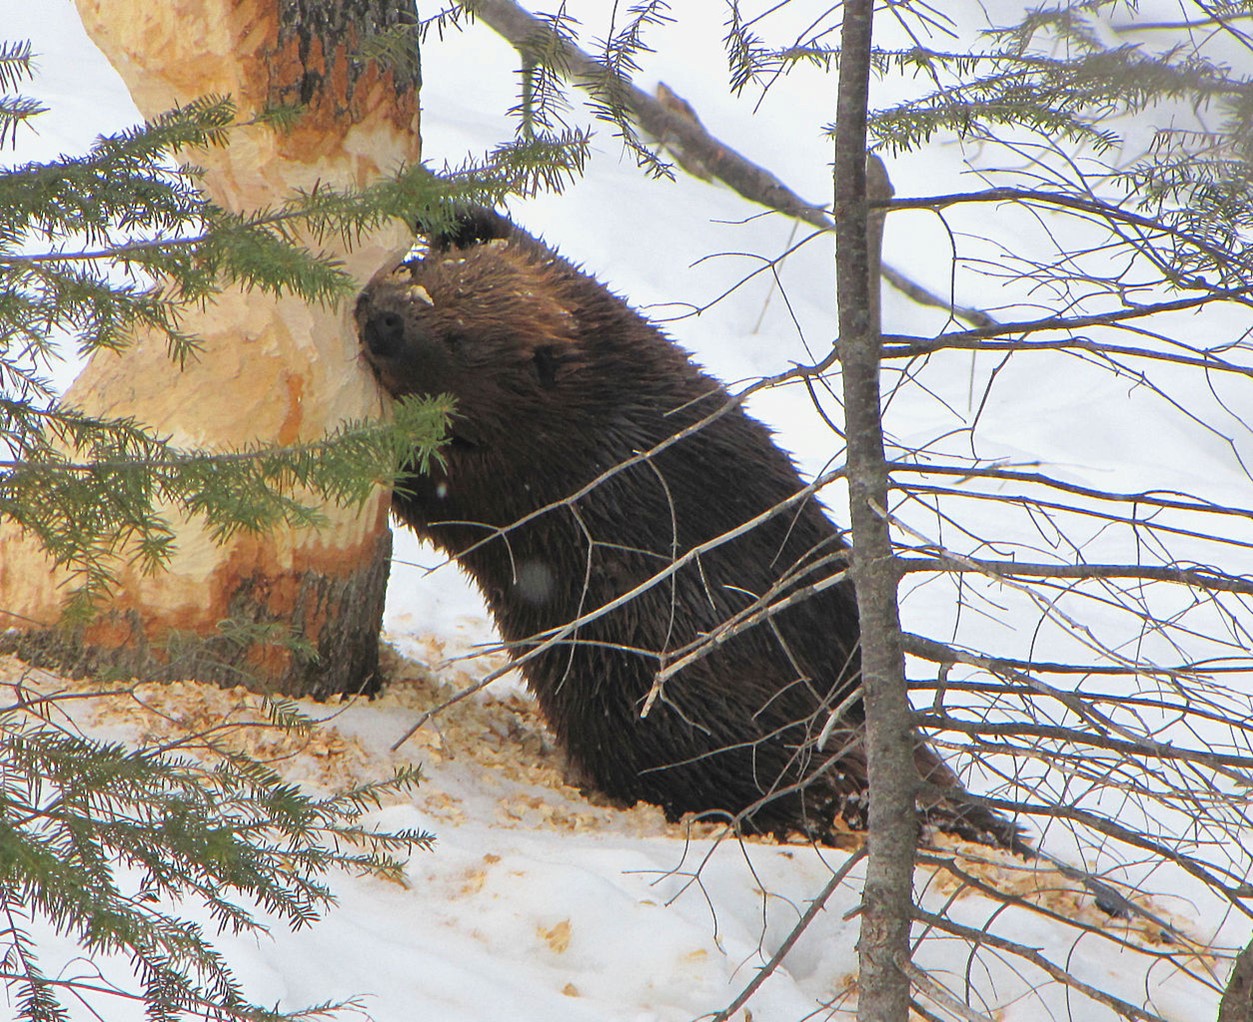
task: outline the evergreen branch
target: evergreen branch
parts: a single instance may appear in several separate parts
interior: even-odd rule
[[[432,33],[441,41],[451,30],[462,31],[465,23],[473,21],[473,13],[462,6],[454,5],[426,18],[420,18],[415,29],[419,44],[425,43]]]
[[[916,148],[940,131],[952,131],[959,137],[990,134],[990,125],[1025,127],[1036,132],[1093,144],[1098,152],[1115,143],[1117,134],[1099,125],[1114,109],[1135,112],[1162,101],[1185,99],[1198,103],[1245,94],[1246,88],[1232,81],[1228,70],[1194,53],[1179,61],[1174,54],[1155,56],[1133,46],[1097,50],[1066,59],[1024,54],[1025,41],[1018,40],[1005,50],[983,55],[983,60],[922,50],[880,54],[885,60],[908,61],[927,70],[948,72],[956,82],[925,97],[873,113],[870,123],[880,146],[894,152]],[[990,61],[993,69],[971,81],[969,71],[984,61]],[[1037,30],[1029,26],[1027,38]]]
[[[570,72],[565,57],[572,43],[574,18],[567,14],[564,1],[555,13],[536,15],[537,29],[517,48],[523,62],[520,74],[518,102],[508,112],[518,119],[518,137],[523,140],[533,139],[538,134],[548,133],[567,127],[563,116],[567,106],[560,82]]]
[[[419,42],[422,26],[411,24],[400,24],[382,31],[372,32],[361,41],[359,51],[353,55],[353,59],[364,62],[373,61],[385,68],[395,71],[400,77],[415,81],[420,88],[421,78],[421,64]]]
[[[16,41],[0,40],[0,88],[7,91],[17,89],[21,83],[32,78],[34,69],[31,43],[27,41]]]
[[[68,233],[81,233],[90,240],[110,237],[114,231],[146,226],[172,234],[200,225],[210,204],[196,191],[193,171],[171,168],[167,158],[192,148],[224,144],[235,107],[226,99],[207,99],[161,116],[152,122],[97,141],[86,156],[61,159],[53,163],[7,169],[0,174],[0,241],[11,242],[30,233],[51,237]]]
[[[294,195],[274,209],[236,215],[215,207],[198,193],[192,171],[171,170],[163,153],[223,141],[233,109],[227,101],[205,101],[158,120],[153,126],[100,141],[85,158],[0,172],[0,324],[35,359],[49,357],[48,335],[57,328],[68,329],[82,352],[123,347],[139,329],[165,335],[172,358],[182,362],[199,344],[179,327],[181,306],[203,302],[227,285],[238,284],[276,295],[290,294],[325,304],[355,293],[356,283],[336,262],[293,241],[338,234],[348,245],[393,217],[412,223],[431,209],[465,201],[497,204],[507,195],[560,189],[582,172],[588,138],[576,131],[501,147],[483,160],[458,168],[446,182],[419,166],[403,168],[392,177],[366,188],[318,188]],[[57,242],[45,252],[17,249],[34,234]],[[104,271],[119,266],[134,282],[122,284]],[[73,234],[90,245],[73,249],[64,242]]]
[[[422,165],[402,168],[391,177],[363,188],[319,188],[296,192],[279,208],[239,216],[206,203],[199,205],[196,217],[181,224],[156,223],[161,232],[149,237],[133,237],[89,249],[31,252],[0,249],[0,269],[85,262],[120,263],[159,277],[173,269],[184,275],[202,269],[200,263],[223,273],[225,281],[250,283],[268,290],[291,289],[316,300],[320,286],[307,287],[293,284],[309,266],[326,266],[327,282],[342,278],[345,287],[355,285],[320,257],[290,243],[293,236],[305,232],[319,239],[336,232],[349,243],[393,218],[410,222],[438,206],[450,207],[467,202],[496,203],[509,194],[532,194],[547,187],[560,187],[576,179],[585,164],[588,139],[584,133],[572,130],[553,136],[541,136],[497,147],[487,156],[436,175]],[[180,252],[179,261],[168,267],[164,258]]]
[[[21,97],[0,96],[0,149],[15,144],[19,127],[35,116],[46,111],[45,107],[33,99]]]
[[[203,519],[213,540],[222,542],[241,530],[259,532],[281,524],[291,528],[316,527],[322,519],[312,500],[358,505],[368,499],[378,485],[391,485],[402,472],[425,467],[439,443],[450,406],[447,401],[399,402],[394,424],[348,423],[321,440],[289,447],[262,445],[235,453],[177,449],[129,419],[108,420],[63,410],[39,412],[16,403],[0,404],[11,420],[6,434],[22,453],[0,476],[0,512],[38,537],[55,562],[68,568],[78,584],[71,592],[71,607],[84,609],[112,583],[111,563],[121,556],[156,570],[174,551],[173,513]]]
[[[587,78],[583,84],[590,97],[590,106],[595,116],[615,126],[617,135],[634,155],[640,167],[656,177],[672,177],[672,170],[655,151],[643,143],[632,121],[631,77],[641,70],[635,56],[649,50],[644,38],[644,31],[672,22],[670,5],[662,0],[651,0],[632,5],[625,24],[605,41],[598,63],[605,71],[598,76]]]
[[[839,51],[823,41],[839,33],[839,19],[833,16],[839,7],[829,7],[807,24],[803,31],[788,45],[780,47],[768,45],[753,28],[765,20],[773,10],[759,13],[745,20],[741,11],[739,0],[729,0],[730,15],[723,42],[731,75],[730,87],[733,94],[739,94],[750,84],[759,85],[762,96],[798,61],[812,62],[829,73],[837,67]],[[918,5],[908,11],[927,24],[946,30],[940,23],[945,19],[933,7]],[[870,58],[873,66],[878,62],[873,51]]]
[[[18,1008],[23,1017],[33,1022],[68,1022],[68,1014],[56,998],[53,988],[55,981],[50,981],[39,965],[36,948],[19,915],[25,911],[26,905],[19,891],[0,888],[0,915],[6,922],[0,929],[0,940],[9,940],[9,946],[0,963],[0,977],[16,987]]]
[[[0,90],[15,90],[23,82],[33,77],[33,62],[31,44],[27,41],[0,41]],[[21,96],[0,95],[0,149],[14,144],[19,126],[46,109],[35,100]]]
[[[730,72],[730,88],[733,95],[740,95],[749,84],[762,81],[763,76],[773,74],[777,67],[772,60],[772,50],[765,45],[760,36],[750,31],[749,25],[743,21],[739,3],[731,3],[729,7],[729,18],[724,43],[727,53]]]
[[[279,780],[273,771],[236,753],[209,770],[192,760],[89,740],[42,723],[31,725],[20,712],[0,716],[7,765],[0,782],[5,811],[0,821],[0,910],[9,923],[0,933],[10,946],[0,966],[5,980],[18,986],[25,1019],[63,1019],[58,988],[131,996],[116,988],[43,979],[18,914],[38,913],[89,951],[129,954],[150,1010],[159,1016],[187,1011],[210,1012],[232,1018],[294,1018],[326,1013],[329,1004],[282,1015],[248,1004],[220,954],[210,946],[202,929],[165,912],[159,904],[193,896],[204,903],[217,924],[239,932],[263,929],[240,899],[258,905],[294,927],[312,923],[331,902],[331,892],[316,876],[344,867],[390,877],[400,875],[399,854],[431,846],[431,835],[416,831],[381,832],[360,823],[363,813],[413,786],[417,771],[401,771],[392,779],[317,799]],[[138,872],[138,886],[123,879],[134,874],[115,870],[119,862]]]

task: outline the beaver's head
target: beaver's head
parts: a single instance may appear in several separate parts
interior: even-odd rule
[[[384,389],[393,396],[449,394],[457,402],[450,429],[454,440],[535,465],[560,449],[562,459],[583,459],[589,471],[649,447],[705,415],[727,397],[721,385],[699,371],[682,350],[614,293],[537,239],[488,210],[463,212],[449,227],[431,231],[427,254],[375,279],[361,295],[355,312],[364,355]]]
[[[473,224],[434,239],[426,256],[400,265],[395,271],[372,282],[357,301],[356,319],[365,357],[383,388],[393,396],[449,394],[457,403],[452,432],[455,438],[476,443],[485,439],[493,429],[511,429],[536,423],[548,409],[573,400],[562,385],[585,365],[577,297],[570,290],[571,267],[524,233],[489,232],[494,220],[485,226]]]

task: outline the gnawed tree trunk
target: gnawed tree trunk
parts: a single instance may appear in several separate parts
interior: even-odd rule
[[[377,642],[390,549],[385,493],[364,509],[327,507],[325,528],[240,537],[217,547],[195,523],[184,524],[169,570],[153,577],[122,569],[113,603],[72,637],[53,627],[59,615],[63,581],[36,545],[11,531],[0,536],[0,604],[24,630],[15,646],[21,654],[69,669],[110,666],[143,678],[192,677],[234,684],[246,678],[268,690],[319,697],[371,688],[377,666]],[[243,122],[273,106],[302,104],[306,112],[286,132],[263,122],[235,130],[229,148],[194,154],[212,200],[233,211],[271,206],[299,187],[363,185],[419,157],[417,73],[390,70],[356,57],[363,37],[413,20],[410,0],[76,0],[87,30],[124,79],[146,118],[208,94],[231,95]],[[120,356],[104,351],[93,357],[65,401],[90,413],[132,416],[181,444],[215,448],[312,440],[346,419],[377,415],[381,404],[374,382],[360,363],[349,308],[328,309],[289,299],[231,290],[202,312],[189,311],[182,325],[205,341],[203,353],[182,371],[167,357],[164,337],[141,336]],[[356,240],[350,252],[333,236],[318,245],[363,282],[409,247],[412,233],[398,223]],[[217,627],[225,619],[284,626],[318,654],[297,654],[285,643],[228,640]],[[171,633],[177,636],[177,656],[166,648]]]

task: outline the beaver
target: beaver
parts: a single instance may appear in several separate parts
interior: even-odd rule
[[[614,800],[654,802],[673,820],[686,814],[727,814],[743,831],[836,840],[837,819],[864,828],[867,797],[859,681],[859,623],[854,591],[846,576],[850,548],[764,425],[744,412],[720,383],[625,301],[543,243],[493,211],[471,208],[429,235],[426,254],[375,280],[360,296],[355,314],[365,358],[390,396],[452,394],[456,403],[442,457],[427,473],[410,472],[395,489],[392,508],[399,519],[456,559],[476,581],[514,658],[576,773]],[[921,814],[940,828],[985,843],[1020,848],[1018,827],[972,801],[934,751],[920,741],[916,758],[929,792]],[[656,685],[659,670],[691,653],[683,668]]]

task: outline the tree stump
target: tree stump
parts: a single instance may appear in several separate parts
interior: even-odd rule
[[[14,630],[9,645],[24,656],[70,670],[109,667],[144,679],[195,678],[313,697],[368,690],[375,684],[383,600],[389,560],[388,495],[380,491],[365,509],[327,506],[324,528],[238,536],[216,546],[197,522],[182,522],[169,571],[150,577],[122,566],[113,600],[88,624],[71,635],[56,626],[65,582],[35,542],[9,526],[0,536],[0,623]],[[419,157],[418,75],[357,57],[364,36],[413,21],[412,3],[395,0],[75,0],[88,32],[122,76],[145,118],[209,94],[231,95],[244,122],[276,105],[301,104],[305,112],[286,131],[264,121],[234,130],[229,147],[194,154],[211,199],[230,210],[247,211],[274,204],[298,188],[365,185]],[[372,377],[360,362],[350,308],[331,309],[235,289],[203,311],[189,310],[182,325],[205,342],[199,357],[182,370],[168,358],[163,337],[139,335],[124,353],[97,352],[66,396],[65,403],[95,414],[134,417],[180,444],[226,449],[260,442],[285,444],[317,438],[347,419],[378,415],[383,406]],[[363,283],[412,244],[412,231],[397,223],[356,240],[350,251],[333,237],[318,245]],[[232,639],[218,627],[225,618],[286,628],[317,655],[299,654],[286,642]]]

